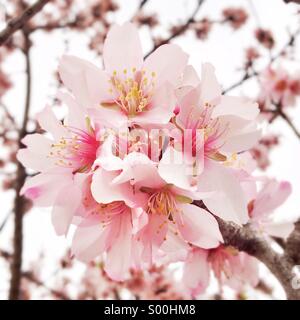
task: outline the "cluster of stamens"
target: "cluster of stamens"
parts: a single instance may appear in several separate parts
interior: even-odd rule
[[[189,129],[193,130],[192,139],[192,144],[193,150],[196,150],[197,141],[198,137],[196,133],[198,129],[204,131],[204,140],[205,152],[207,156],[215,157],[216,153],[218,156],[218,160],[225,161],[226,157],[219,154],[218,151],[222,146],[224,142],[223,141],[220,143],[221,138],[225,136],[229,129],[228,125],[221,125],[219,118],[212,119],[213,106],[209,103],[205,103],[203,110],[199,116],[197,111],[197,107],[192,107],[190,112],[187,117],[185,125],[185,129]],[[176,123],[175,123],[179,129],[184,130]]]
[[[214,272],[218,278],[222,278],[221,277],[222,272],[225,276],[225,277],[229,278],[232,276],[231,271],[230,263],[229,261],[231,257],[237,255],[238,251],[234,248],[230,246],[225,247],[221,245],[218,248],[210,250],[208,258],[212,265]]]
[[[115,97],[113,103],[117,105],[126,115],[130,116],[134,116],[137,114],[146,110],[149,104],[154,91],[155,83],[155,72],[151,72],[150,76],[147,76],[146,70],[137,71],[135,67],[131,70],[124,69],[122,74],[118,75],[117,71],[114,71],[110,81],[111,86],[109,92]],[[106,103],[102,103],[102,105],[106,105]]]
[[[100,223],[103,228],[107,227],[111,222],[113,218],[118,216],[118,215],[126,213],[129,209],[125,204],[123,201],[116,201],[106,204],[98,203],[93,199],[91,194],[87,194],[84,198],[83,201],[83,205],[87,208],[85,209],[89,209],[89,213],[92,215],[97,215],[98,218]]]
[[[176,214],[180,213],[180,209],[178,208],[176,199],[174,195],[166,188],[164,188],[151,194],[148,200],[147,211],[148,214],[152,214],[163,215],[165,216],[166,220],[169,220],[175,223],[174,216]]]
[[[85,172],[89,170],[93,164],[96,158],[97,149],[101,143],[97,140],[93,131],[88,133],[82,130],[68,127],[68,133],[69,133],[67,137],[62,137],[58,142],[51,145],[51,150],[49,156],[57,160],[56,161],[55,164],[59,166],[73,168],[77,172]]]

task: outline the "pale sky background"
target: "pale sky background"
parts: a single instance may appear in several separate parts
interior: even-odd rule
[[[251,14],[251,18],[241,30],[233,32],[229,26],[214,26],[208,40],[203,42],[195,39],[193,32],[189,32],[173,41],[191,56],[189,62],[200,72],[202,62],[211,62],[215,67],[218,78],[225,89],[242,76],[237,70],[242,66],[244,54],[243,49],[257,44],[252,32],[258,25],[273,30],[277,42],[276,49],[280,49],[287,40],[288,32],[296,30],[300,19],[296,17],[297,6],[292,4],[287,5],[281,0],[206,0],[197,17],[207,16],[214,20],[219,18],[223,8],[228,6],[243,7]],[[101,58],[90,52],[86,48],[87,37],[76,33],[56,31],[48,35],[41,32],[34,33],[33,42],[37,45],[31,50],[33,89],[31,114],[33,115],[44,107],[46,102],[50,102],[56,91],[53,79],[53,74],[56,70],[59,57],[65,52],[64,39],[71,39],[69,48],[67,52],[92,61],[101,66]],[[281,145],[272,152],[272,165],[266,174],[277,178],[290,181],[293,187],[293,193],[289,199],[278,211],[279,218],[285,219],[300,216],[300,171],[298,166],[300,162],[300,142],[283,121],[277,120],[268,131],[281,134]],[[46,209],[35,208],[24,218],[24,271],[43,251],[46,255],[47,267],[43,271],[47,276],[55,269],[56,257],[62,256],[71,240],[55,236],[50,220],[50,210]],[[145,7],[145,12],[157,12],[161,18],[162,26],[156,33],[165,37],[167,28],[178,21],[185,21],[186,17],[195,9],[196,0],[150,0]],[[24,101],[24,59],[22,55],[17,53],[8,60],[4,66],[17,86],[5,96],[4,101],[20,121],[22,116]],[[134,0],[130,1],[118,0],[121,8],[117,13],[110,16],[112,22],[122,23],[130,19],[135,11],[138,2]],[[13,192],[0,192],[0,224],[11,209],[12,204]],[[0,234],[0,247],[10,250],[13,225],[11,217],[4,230]],[[254,83],[250,81],[245,85],[230,93],[256,98],[257,89]],[[0,299],[6,299],[7,279],[8,274],[5,269],[5,264],[0,258]],[[140,30],[145,54],[151,47],[148,31],[145,27]],[[298,108],[289,110],[289,114],[296,126],[300,127],[300,109],[298,100]],[[292,71],[300,70],[299,58],[296,62],[285,65]],[[282,291],[275,283],[276,289],[275,294],[277,298],[282,298]],[[84,266],[78,263],[77,269],[78,273],[84,271]],[[0,1],[5,7],[9,1]]]

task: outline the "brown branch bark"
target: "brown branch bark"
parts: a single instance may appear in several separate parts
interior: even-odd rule
[[[293,268],[295,264],[289,256],[290,252],[286,249],[283,255],[274,251],[267,239],[263,235],[259,234],[252,229],[250,225],[246,225],[241,227],[232,222],[227,222],[218,217],[215,216],[218,222],[224,241],[224,245],[232,246],[241,251],[245,252],[250,255],[255,257],[263,263],[272,273],[280,283],[285,291],[288,300],[300,300],[300,290],[295,290],[292,286],[292,280],[294,279]],[[292,253],[298,248],[299,252],[300,238],[300,222],[298,222],[298,230],[299,234],[295,235],[295,230],[290,236],[290,244],[294,238]],[[208,210],[202,201],[194,201],[193,204],[202,208]]]
[[[300,300],[300,290],[296,290],[292,288],[291,280],[293,279],[294,275],[292,272],[294,265],[286,255],[282,255],[275,252],[265,238],[256,234],[249,226],[240,227],[232,222],[226,222],[221,219],[217,218],[221,232],[223,236],[226,245],[230,245],[255,257],[267,266],[269,269],[278,280],[280,282],[286,293],[287,299],[292,300]],[[299,241],[298,243],[298,249],[299,247]]]
[[[295,264],[296,265],[300,265],[300,218],[295,224],[295,228],[288,238],[286,242],[286,249],[285,253],[288,258],[290,259],[291,263]]]
[[[141,0],[139,6],[139,10],[140,10],[147,4],[148,0]]]
[[[16,193],[14,203],[14,233],[13,248],[14,248],[12,261],[11,268],[11,278],[9,296],[9,300],[16,300],[19,298],[20,290],[21,270],[22,264],[23,235],[23,215],[25,211],[25,199],[20,195],[20,191],[25,181],[26,177],[26,172],[23,166],[18,162],[17,164],[17,168],[15,186],[15,191]],[[23,118],[22,126],[19,132],[18,143],[21,148],[21,141],[26,134],[26,131],[29,113],[30,106],[31,90],[31,77],[30,48],[30,42],[28,34],[24,34],[25,44],[24,50],[26,69],[26,89],[25,106]]]
[[[283,107],[281,102],[277,103],[273,101],[272,100],[272,104],[273,104],[275,108],[273,109],[269,109],[261,111],[263,113],[268,113],[273,114],[273,116],[269,122],[270,123],[271,123],[276,119],[280,118],[284,120],[294,133],[299,140],[300,138],[300,132],[294,124],[288,115],[284,112]]]
[[[0,32],[0,46],[4,44],[16,31],[20,29],[35,15],[40,11],[42,10],[42,8],[51,0],[39,0],[36,2],[31,6],[26,9],[20,16],[15,18],[10,21],[9,21],[7,26],[4,30]]]
[[[226,94],[230,91],[231,91],[236,88],[243,84],[246,81],[252,78],[256,75],[255,73],[251,73],[251,74],[247,72],[246,72],[240,80],[239,80],[235,83],[231,85],[227,88],[222,91],[222,94]]]
[[[284,0],[285,3],[293,3],[300,4],[300,0]]]
[[[288,125],[292,130],[297,137],[299,140],[300,138],[300,133],[296,127],[286,113],[285,113],[281,110],[279,110],[278,114]]]
[[[181,35],[182,34],[187,30],[191,23],[193,23],[196,16],[205,0],[197,0],[197,5],[195,9],[191,15],[181,27],[179,27],[177,31],[173,33],[167,38],[163,40],[158,44],[153,46],[153,48],[145,55],[145,59],[146,58],[152,53],[160,46],[168,43],[175,38]]]

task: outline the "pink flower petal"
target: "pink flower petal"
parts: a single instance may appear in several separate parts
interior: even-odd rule
[[[32,196],[32,190],[35,190],[34,197],[34,201],[35,205],[45,207],[53,205],[57,196],[68,184],[72,182],[73,177],[71,172],[64,172],[61,170],[57,170],[56,172],[42,173],[28,179],[25,183],[21,190],[20,194],[27,196]]]
[[[188,59],[188,55],[182,51],[180,47],[174,44],[167,44],[161,46],[157,49],[146,59],[144,64],[143,69],[150,74],[153,72],[155,73],[155,83],[157,88],[166,82],[176,85],[179,79],[185,68]]]
[[[174,115],[173,113],[176,103],[173,87],[167,82],[158,88],[155,92],[150,104],[149,109],[139,114],[131,119],[132,122],[143,124],[144,123],[149,124],[167,124],[172,116]]]
[[[223,240],[222,236],[220,232],[218,224],[215,218],[208,212],[194,205],[186,204],[181,204],[180,209],[182,210],[181,217],[175,216],[177,225],[182,236],[186,241],[205,249],[214,248],[218,246]]]
[[[253,120],[258,116],[259,112],[258,104],[253,102],[249,99],[242,97],[241,97],[222,96],[220,101],[216,106],[213,111],[212,116],[214,118],[221,116],[228,115],[232,115],[238,117],[240,117],[246,120]]]
[[[210,274],[210,270],[209,265],[207,260],[208,256],[208,251],[198,248],[190,251],[187,260],[184,265],[183,276],[183,282],[185,287],[190,293],[194,297],[204,292],[207,287],[209,283]]]
[[[55,161],[49,157],[49,153],[51,148],[52,141],[40,134],[32,134],[26,136],[21,142],[28,148],[20,149],[17,154],[17,158],[25,167],[30,168],[37,171],[42,171],[40,172],[46,171],[54,166]]]
[[[42,111],[37,114],[37,119],[42,129],[43,129],[48,132],[53,136],[54,140],[58,140],[68,135],[67,129],[62,125],[56,117],[52,110],[51,106],[46,106]]]
[[[99,168],[95,172],[92,179],[91,190],[93,196],[98,203],[108,204],[108,203],[116,201],[124,201],[129,207],[133,207],[137,206],[137,201],[138,197],[135,193],[133,187],[128,183],[116,184],[112,184],[113,179],[117,176],[118,172],[108,171]]]
[[[238,224],[245,224],[249,219],[248,215],[246,199],[241,186],[233,171],[229,168],[224,167],[222,164],[215,163],[214,161],[207,161],[205,170],[199,179],[198,184],[199,191],[215,191],[210,197],[203,200],[205,204],[212,213],[227,221],[232,221]]]
[[[122,75],[125,68],[129,73],[135,67],[138,71],[141,67],[143,62],[143,56],[141,44],[137,28],[131,23],[126,23],[122,25],[113,25],[107,35],[106,39],[104,43],[103,52],[103,56],[105,68],[107,72],[111,75],[115,71]]]
[[[112,244],[108,250],[106,259],[105,264],[105,270],[109,276],[113,279],[117,281],[121,281],[125,279],[128,274],[128,271],[131,264],[131,256],[132,234],[132,228],[131,217],[130,213],[125,213],[120,215],[115,219],[114,223],[118,224],[118,228],[116,236]]]
[[[59,69],[59,73],[61,78],[63,82],[76,98],[80,105],[85,108],[97,106],[101,100],[109,98],[111,95],[109,92],[110,83],[109,85],[109,79],[105,72],[100,69],[91,63],[74,56],[66,55],[61,58]]]
[[[111,231],[107,226],[106,228],[101,225],[98,219],[91,218],[79,225],[74,235],[72,243],[72,251],[76,257],[78,259],[84,262],[88,262],[92,260],[103,253],[107,249],[109,242],[108,244],[107,240]]]
[[[164,153],[162,158],[159,163],[158,168],[159,175],[168,183],[173,184],[178,187],[185,189],[191,189],[192,185],[193,174],[197,173],[197,176],[201,174],[204,167],[204,152],[198,152],[197,163],[197,172],[195,172],[190,162],[185,158],[181,152],[169,147]]]
[[[207,102],[208,103],[212,103],[212,104],[216,103],[221,96],[222,92],[222,90],[220,84],[219,84],[215,75],[215,71],[214,67],[210,64],[206,63],[202,65],[201,80],[201,99],[203,104]]]
[[[76,179],[76,181],[72,181],[72,183],[59,192],[57,196],[53,205],[52,214],[52,222],[56,231],[57,235],[65,235],[68,231],[69,227],[74,216],[81,203],[82,193],[82,180],[81,182]],[[81,175],[81,179],[85,179],[85,175]]]

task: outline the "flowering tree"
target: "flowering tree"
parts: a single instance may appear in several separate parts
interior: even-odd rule
[[[211,299],[227,298],[224,288],[230,288],[237,299],[247,298],[249,289],[272,298],[273,289],[265,280],[272,274],[281,285],[288,299],[300,299],[298,277],[300,231],[296,216],[277,221],[275,212],[292,193],[291,183],[270,176],[267,171],[272,166],[270,150],[281,147],[281,135],[271,130],[279,122],[281,128],[286,124],[295,136],[295,143],[299,143],[300,133],[289,110],[298,106],[300,91],[300,72],[289,71],[297,65],[297,40],[300,30],[290,22],[288,35],[284,35],[280,46],[273,31],[261,27],[254,1],[249,1],[251,7],[228,6],[221,9],[217,17],[211,17],[210,6],[203,0],[195,0],[190,14],[163,32],[162,18],[149,10],[151,0],[138,2],[127,22],[115,23],[124,3],[110,0],[81,2],[76,0],[42,0],[35,2],[16,0],[2,7],[8,22],[0,33],[0,86],[2,159],[0,163],[3,189],[8,192],[14,190],[12,207],[0,226],[1,233],[14,216],[13,245],[1,248],[1,256],[10,266],[9,299],[30,299],[35,296],[36,287],[42,287],[37,296],[47,298],[72,299],[184,299],[203,297]],[[31,214],[33,208],[50,207],[52,224],[57,235],[72,236],[71,247],[60,260],[58,270],[63,269],[64,274],[56,274],[50,288],[41,274],[44,267],[44,253],[25,270],[22,265],[23,231],[23,218]],[[190,53],[179,40],[192,36],[191,42],[209,43],[215,29],[222,33],[229,26],[231,34],[247,32],[246,25],[253,18],[255,22],[251,32],[253,45],[243,48],[237,42],[235,50],[243,51],[243,60],[226,86],[216,79],[218,72],[211,63],[204,61],[199,68],[189,61]],[[31,112],[32,102],[43,78],[32,82],[33,54],[40,47],[35,34],[54,38],[56,45],[65,36],[65,52],[71,44],[72,39],[84,36],[84,44],[95,61],[84,60],[75,55],[60,54],[55,74],[55,91],[44,108]],[[14,97],[14,106],[7,97],[19,89],[9,70],[16,55],[23,55],[25,68],[25,106],[20,115],[19,98]],[[288,5],[279,0],[278,5],[289,8],[293,19],[298,23],[297,4]],[[86,263],[78,284],[72,275],[82,264],[77,261]],[[149,48],[147,52],[143,51],[141,32],[147,32]],[[242,93],[237,90],[250,84],[255,88]],[[217,288],[211,293],[214,283]],[[0,272],[8,269],[4,265]],[[103,67],[98,61],[101,56]]]

